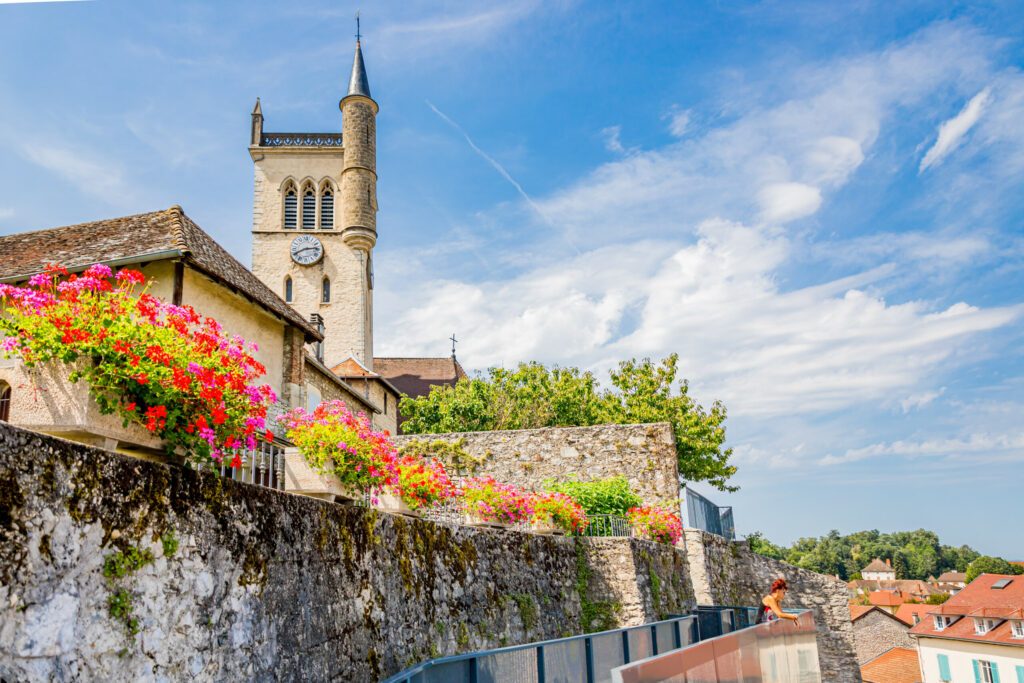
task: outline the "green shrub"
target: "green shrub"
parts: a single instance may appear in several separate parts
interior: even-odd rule
[[[544,483],[547,490],[567,494],[583,507],[587,515],[600,515],[605,514],[625,516],[629,509],[643,504],[643,500],[631,490],[629,483],[623,475],[604,479],[589,481],[560,481],[549,480]]]

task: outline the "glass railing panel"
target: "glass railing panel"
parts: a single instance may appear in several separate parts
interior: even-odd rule
[[[594,676],[595,683],[610,683],[611,679],[610,670],[625,663],[624,657],[622,635],[619,631],[610,633],[593,635],[591,639]]]
[[[422,672],[414,679],[414,683],[470,683],[470,662],[466,660],[439,664],[426,671]]]
[[[543,649],[545,680],[550,683],[586,683],[586,662],[585,645],[583,639],[564,640],[545,645]]]
[[[676,648],[675,625],[672,623],[660,623],[655,626],[655,639],[658,653],[665,653]],[[680,623],[681,631],[687,632],[686,623]],[[684,634],[682,644],[687,644],[686,635]]]
[[[480,656],[477,662],[477,683],[539,683],[535,648],[525,648],[523,649],[500,651]]]
[[[629,646],[629,655],[630,661],[635,661],[648,658],[654,654],[650,627],[645,626],[627,631],[627,635]]]

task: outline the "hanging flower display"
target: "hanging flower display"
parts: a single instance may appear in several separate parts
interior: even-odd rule
[[[678,515],[669,510],[653,506],[631,507],[627,513],[630,524],[638,535],[653,541],[675,545],[682,537],[682,524]]]
[[[512,524],[529,521],[533,511],[529,496],[510,484],[499,482],[489,476],[466,479],[462,485],[462,497],[465,510],[468,515],[482,521],[503,524]]]
[[[67,364],[70,382],[85,381],[102,414],[118,413],[126,424],[135,421],[164,441],[168,454],[179,450],[199,460],[208,458],[234,466],[241,465],[240,450],[256,448],[258,439],[273,439],[265,424],[268,407],[277,400],[270,386],[254,384],[266,371],[251,354],[257,347],[236,336],[227,336],[215,319],[201,317],[191,307],[173,305],[149,294],[145,276],[140,271],[125,269],[115,275],[108,266],[96,264],[79,275],[55,265],[32,277],[25,288],[0,284],[0,352],[5,357],[19,357],[27,367],[50,363]]]
[[[576,501],[566,494],[549,492],[531,494],[531,503],[533,510],[532,521],[536,524],[543,525],[547,523],[567,533],[580,533],[586,528],[588,521],[585,511]]]

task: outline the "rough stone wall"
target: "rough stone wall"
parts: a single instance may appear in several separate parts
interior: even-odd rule
[[[863,664],[886,652],[894,647],[916,648],[916,642],[909,634],[910,626],[892,616],[876,610],[872,610],[852,623],[853,627],[856,652],[858,663]]]
[[[0,424],[0,680],[325,680],[372,681],[430,657],[579,633],[584,614],[598,619],[610,613],[608,625],[633,624],[692,605],[683,555],[671,547],[638,540],[560,538],[442,525],[343,506],[238,483],[214,475],[130,458]],[[152,560],[115,578],[104,577],[104,568],[135,553],[150,553]],[[111,598],[121,608],[122,620],[111,616]],[[138,635],[130,635],[126,619],[137,619]]]
[[[584,481],[624,474],[634,490],[648,503],[673,501],[679,498],[678,472],[672,427],[666,423],[639,425],[617,425],[421,435],[405,435],[394,438],[399,447],[415,439],[430,441],[437,439],[448,441],[464,440],[464,447],[472,456],[482,459],[478,474],[486,474],[527,489],[540,489],[547,478],[565,479],[571,472]]]
[[[854,635],[849,612],[846,584],[839,579],[798,568],[783,562],[753,553],[744,541],[734,542],[699,530],[685,529],[685,546],[690,574],[697,603],[703,605],[758,605],[776,578],[784,577],[790,587],[784,607],[813,609],[818,632],[817,638],[822,680],[827,683],[860,683],[861,679],[854,643]]]

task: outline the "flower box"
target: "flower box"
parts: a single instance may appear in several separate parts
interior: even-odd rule
[[[485,519],[477,515],[464,512],[461,523],[466,526],[501,529],[506,529],[511,528],[511,524],[494,521]]]
[[[138,423],[130,421],[127,426],[123,426],[123,418],[116,414],[101,414],[98,404],[90,395],[90,389],[87,381],[70,382],[69,377],[75,366],[50,361],[28,369],[18,358],[4,359],[0,356],[0,379],[12,386],[12,394],[21,394],[11,404],[9,423],[35,431],[53,435],[111,450],[115,450],[163,461],[163,441]]]
[[[382,511],[412,517],[420,517],[419,513],[410,508],[400,496],[393,492],[386,491],[376,496],[376,503],[373,503],[373,507]]]
[[[349,502],[359,500],[363,497],[359,492],[344,485],[333,472],[318,472],[308,464],[298,448],[294,447],[285,448],[285,487],[286,491],[317,498],[339,502]]]
[[[531,533],[542,535],[565,535],[564,530],[554,525],[550,516],[543,518],[535,517],[531,523],[529,529]]]

